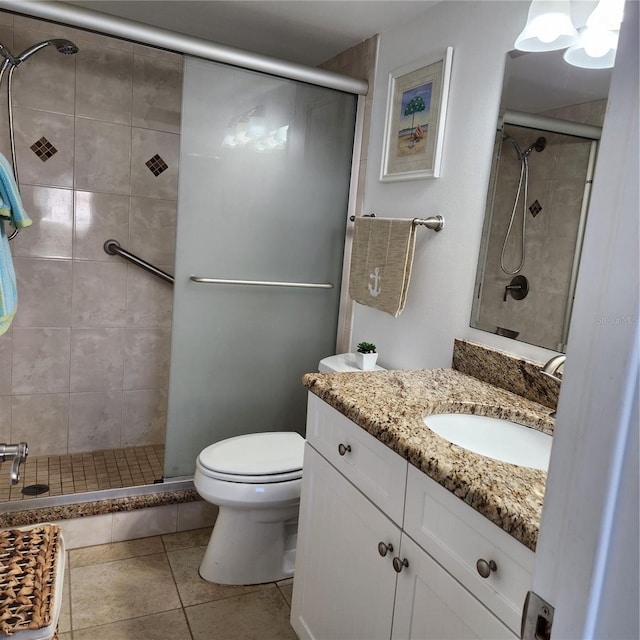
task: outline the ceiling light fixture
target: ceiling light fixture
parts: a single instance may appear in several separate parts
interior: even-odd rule
[[[612,68],[614,64],[618,41],[619,31],[596,29],[585,27],[579,30],[579,39],[576,44],[567,49],[563,57],[566,62],[574,66],[590,69],[597,69]]]
[[[578,42],[578,34],[571,20],[569,0],[532,0],[528,14],[527,23],[515,42],[515,47],[521,51],[538,52],[551,51],[566,48]]]
[[[619,32],[623,14],[624,0],[600,0],[586,21],[586,25],[577,30],[571,21],[569,0],[532,0],[529,11],[526,25],[516,40],[515,45],[516,49],[531,52],[540,52],[567,49],[563,57],[565,61],[574,66],[594,69],[611,68],[614,64]]]

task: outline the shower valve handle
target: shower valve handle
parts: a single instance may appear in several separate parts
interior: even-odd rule
[[[509,291],[519,291],[523,288],[522,287],[521,285],[507,285],[504,292],[503,301],[506,302],[507,300],[507,295]]]
[[[528,279],[520,274],[512,279],[509,285],[505,286],[503,302],[507,302],[507,295],[510,291],[512,297],[517,300],[522,300],[528,295],[529,289]]]

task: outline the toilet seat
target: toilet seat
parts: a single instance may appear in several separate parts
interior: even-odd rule
[[[283,474],[261,475],[253,475],[227,474],[211,470],[205,467],[198,461],[197,468],[206,477],[226,482],[244,483],[251,484],[270,484],[300,479],[302,476],[302,469],[296,471]]]
[[[202,451],[197,460],[197,467],[206,476],[223,481],[255,484],[284,482],[301,478],[305,440],[296,432],[267,432],[239,436],[227,439],[209,446]]]

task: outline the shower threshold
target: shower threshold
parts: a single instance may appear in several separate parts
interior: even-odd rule
[[[162,480],[164,445],[154,445],[53,456],[29,456],[21,469],[21,476],[19,484],[11,486],[9,482],[10,462],[0,463],[0,513],[6,513],[115,499],[158,494],[193,489],[192,477],[173,478],[168,480]],[[36,495],[29,495],[30,490],[37,485],[43,485],[49,489]]]

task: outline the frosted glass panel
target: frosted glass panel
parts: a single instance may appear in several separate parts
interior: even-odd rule
[[[165,470],[165,477],[193,474],[198,451],[212,443],[234,435],[263,431],[294,430],[304,433],[306,394],[299,380],[304,372],[317,370],[318,361],[335,350],[342,261],[346,223],[356,98],[352,95],[190,58],[185,66],[173,328]],[[303,289],[193,283],[190,275],[212,278],[334,284],[334,289]]]

